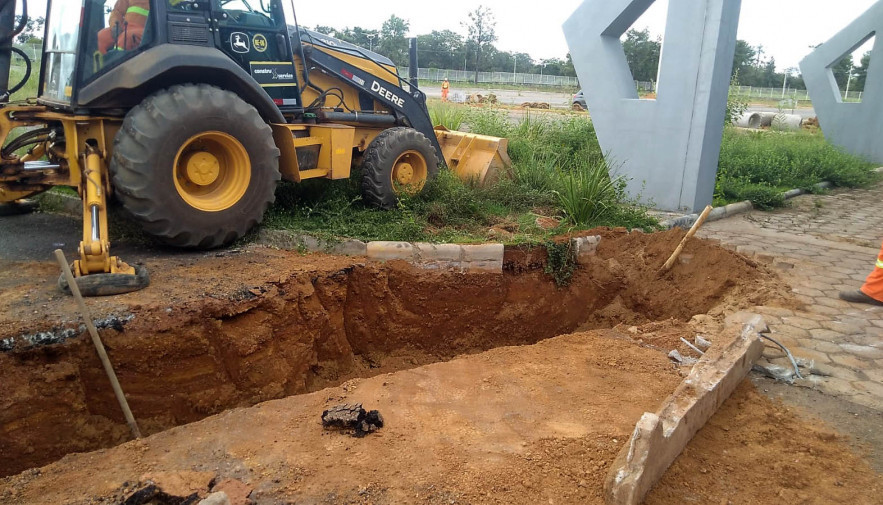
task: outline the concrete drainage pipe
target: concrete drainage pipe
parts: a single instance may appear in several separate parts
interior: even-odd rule
[[[776,130],[791,131],[801,130],[804,118],[800,115],[782,114],[777,114],[771,124],[772,129]]]
[[[754,112],[746,112],[735,121],[735,125],[739,127],[744,128],[757,129],[761,127],[761,114]]]
[[[761,119],[761,127],[771,127],[772,124],[777,114],[778,113],[772,112],[764,112],[760,113]]]

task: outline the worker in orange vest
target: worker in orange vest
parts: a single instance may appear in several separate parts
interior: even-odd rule
[[[135,49],[140,45],[149,14],[149,0],[118,0],[109,17],[109,26],[98,33],[98,48],[100,53],[105,54],[110,50],[115,47],[125,50]]]
[[[883,306],[883,247],[878,256],[874,270],[867,278],[860,290],[856,291],[848,291],[840,293],[840,298],[848,302],[870,304],[870,305]]]
[[[442,101],[444,102],[448,102],[448,96],[450,88],[450,84],[448,79],[446,77],[442,85]]]

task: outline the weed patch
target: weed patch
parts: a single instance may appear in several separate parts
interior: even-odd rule
[[[776,194],[795,188],[813,191],[815,183],[829,181],[840,187],[866,187],[878,179],[872,164],[847,153],[827,142],[821,134],[805,132],[795,133],[765,132],[745,132],[726,127],[723,139],[715,198],[721,202],[749,200],[762,209],[784,206],[784,199]]]
[[[355,171],[350,181],[306,181],[299,185],[283,183],[277,192],[277,201],[267,214],[267,226],[308,232],[322,238],[349,237],[365,240],[389,240],[447,242],[474,242],[490,240],[512,243],[543,243],[563,230],[543,228],[538,223],[538,217],[555,217],[579,229],[601,226],[623,226],[652,230],[658,223],[641,209],[624,205],[624,184],[618,179],[609,179],[591,122],[586,118],[553,119],[527,114],[522,122],[512,123],[507,112],[488,108],[471,108],[448,104],[436,105],[432,108],[435,121],[451,126],[467,126],[471,132],[509,139],[509,152],[513,162],[512,170],[496,183],[483,187],[460,180],[446,169],[428,183],[420,195],[402,198],[398,208],[390,211],[378,211],[367,207],[361,199],[359,188],[360,174]]]

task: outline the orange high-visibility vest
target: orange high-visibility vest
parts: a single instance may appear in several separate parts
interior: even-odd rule
[[[149,12],[149,0],[118,0],[109,18],[109,27],[113,27],[118,24],[121,30],[126,23],[131,25],[142,26],[146,25]]]

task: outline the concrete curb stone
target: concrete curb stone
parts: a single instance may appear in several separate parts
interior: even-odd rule
[[[713,345],[692,369],[689,375],[669,398],[664,402],[656,413],[645,413],[638,423],[629,441],[623,448],[610,468],[604,487],[606,503],[610,505],[638,505],[669,467],[684,450],[691,439],[710,419],[746,376],[763,353],[764,345],[760,338],[758,329],[767,326],[760,315],[752,315],[751,320],[741,328],[730,326],[724,333],[736,335],[730,341]]]
[[[378,261],[404,260],[413,262],[417,260],[417,250],[413,244],[405,242],[377,241],[367,243],[367,255],[369,260]]]
[[[591,257],[595,256],[598,248],[602,240],[602,236],[589,236],[574,238],[571,241],[575,262],[581,264],[588,262]]]

